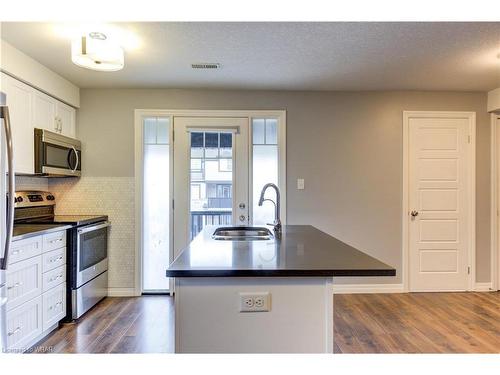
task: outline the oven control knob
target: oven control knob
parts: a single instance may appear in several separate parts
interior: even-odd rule
[[[46,199],[50,201],[54,200],[54,196],[52,195],[48,195],[47,194]]]
[[[17,197],[16,199],[15,197],[15,202],[19,203],[23,202],[23,198],[21,197]]]

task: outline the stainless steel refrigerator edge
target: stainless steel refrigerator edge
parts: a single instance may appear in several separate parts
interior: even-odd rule
[[[2,123],[0,131],[0,233],[0,353],[6,352],[7,344],[6,309],[7,296],[6,277],[6,270],[8,262],[8,257],[11,243],[14,217],[14,199],[15,185],[13,152],[11,131],[9,113],[6,103],[6,95],[0,91],[0,119]]]

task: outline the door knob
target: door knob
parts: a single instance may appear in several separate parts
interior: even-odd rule
[[[414,210],[412,211],[410,212],[412,213],[410,213],[412,217],[414,217],[418,216],[419,212]]]

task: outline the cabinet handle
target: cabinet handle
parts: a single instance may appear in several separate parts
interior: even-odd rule
[[[9,337],[17,333],[22,330],[22,326],[18,326],[16,329],[10,332],[7,333],[9,334],[7,334]]]
[[[50,259],[49,262],[52,263],[56,262],[63,259],[63,256],[60,256],[54,259]]]
[[[22,282],[18,282],[12,285],[13,286],[8,286],[7,289],[9,290],[14,289],[23,285],[23,283]]]
[[[54,305],[51,305],[49,308],[49,310],[52,310],[56,308],[61,305],[62,305],[62,302],[59,302]]]
[[[16,255],[22,252],[22,250],[21,249],[13,251],[11,255]]]
[[[49,282],[55,281],[63,277],[63,275],[57,275],[57,276],[50,279],[49,278]]]

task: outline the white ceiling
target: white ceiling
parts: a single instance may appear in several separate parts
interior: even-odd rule
[[[140,48],[126,51],[125,67],[122,71],[107,73],[90,71],[73,65],[70,59],[70,40],[54,33],[54,23],[1,23],[1,35],[3,39],[82,88],[96,87],[207,88],[309,90],[445,90],[486,91],[500,86],[500,23],[234,23],[130,23],[114,24],[134,32],[140,40]],[[220,62],[222,69],[214,71],[191,70],[190,64],[197,62]]]

